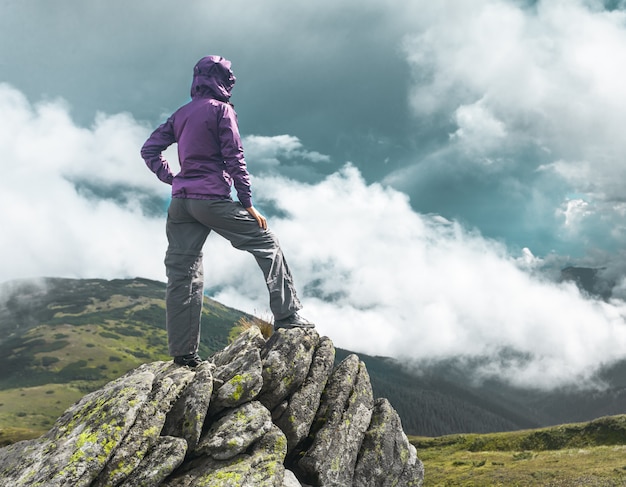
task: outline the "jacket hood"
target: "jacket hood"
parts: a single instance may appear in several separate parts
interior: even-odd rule
[[[228,102],[236,79],[231,70],[231,62],[220,56],[207,56],[198,61],[194,68],[194,74],[191,89],[191,97],[194,98],[208,97],[217,99],[221,101]]]

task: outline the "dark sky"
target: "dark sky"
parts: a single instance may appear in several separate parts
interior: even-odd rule
[[[203,55],[216,52],[232,60],[238,81],[233,95],[243,134],[269,136],[288,134],[297,137],[307,149],[331,156],[328,165],[298,169],[298,176],[310,182],[332,173],[349,161],[357,167],[368,182],[383,181],[409,194],[415,211],[441,214],[503,241],[516,252],[526,246],[539,257],[554,253],[579,259],[599,249],[613,253],[622,248],[625,236],[622,195],[624,143],[617,139],[625,110],[622,61],[626,54],[623,2],[568,2],[481,1],[470,5],[466,2],[330,2],[317,3],[266,1],[252,5],[241,0],[224,5],[198,0],[175,6],[168,2],[74,1],[3,1],[0,24],[3,49],[0,77],[34,101],[60,97],[67,101],[72,118],[81,125],[90,126],[96,113],[130,112],[134,118],[154,126],[187,99],[192,65]]]

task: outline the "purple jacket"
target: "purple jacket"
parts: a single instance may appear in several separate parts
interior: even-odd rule
[[[180,108],[152,133],[141,149],[141,154],[146,164],[161,181],[172,185],[172,198],[209,199],[229,199],[233,183],[239,200],[246,209],[252,206],[250,183],[239,132],[236,113],[229,101],[235,78],[230,68],[231,62],[219,56],[206,56],[195,65],[191,92],[191,101]],[[174,175],[168,163],[162,156],[162,152],[173,143],[178,143],[178,155],[181,167],[180,173]]]

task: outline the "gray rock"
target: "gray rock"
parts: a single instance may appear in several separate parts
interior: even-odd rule
[[[209,410],[209,415],[214,415],[226,408],[240,405],[255,399],[258,395],[263,385],[262,370],[262,364],[260,354],[260,348],[266,343],[257,327],[251,327],[240,335],[232,344],[222,351],[214,355],[212,359],[216,367],[214,374],[216,382]]]
[[[285,470],[285,473],[282,487],[302,487],[302,485],[298,480],[294,473],[293,472],[289,470]]]
[[[152,391],[122,443],[116,449],[108,462],[91,487],[106,487],[120,483],[137,467],[148,451],[157,442],[166,419],[166,415],[181,392],[194,376],[194,372],[185,367],[179,367],[169,362],[160,362],[150,365],[157,365],[156,375]]]
[[[315,330],[287,329],[280,329],[270,337],[262,352],[261,356],[263,363],[263,387],[258,399],[271,411],[283,401],[292,393],[301,386],[309,372],[314,352],[319,340],[319,336]]]
[[[230,411],[211,426],[206,435],[202,437],[193,455],[206,455],[216,460],[227,460],[247,450],[249,446],[258,440],[273,427],[270,413],[259,401],[253,401]]]
[[[51,487],[72,485],[76,487],[89,486],[105,466],[112,454],[126,436],[142,408],[150,396],[155,375],[146,367],[124,376],[108,384],[102,389],[87,395],[65,412],[50,431],[34,442],[19,443],[0,453],[0,462],[3,466],[0,476],[0,485],[39,487],[40,486]]]
[[[403,431],[400,418],[387,399],[376,399],[374,406],[371,422],[365,434],[355,469],[353,483],[354,487],[422,486],[424,473],[422,462],[417,458],[416,449],[409,442]]]
[[[307,437],[319,406],[321,396],[334,364],[335,349],[331,341],[326,337],[322,337],[314,353],[308,375],[299,389],[295,391],[288,400],[274,410],[274,422],[286,435],[288,442],[288,452],[292,451],[303,439]]]
[[[210,361],[215,364],[218,368],[231,363],[238,356],[250,349],[254,349],[261,350],[264,346],[266,342],[259,328],[254,326],[253,326],[243,331],[231,344],[230,344],[222,350],[217,352],[211,357]]]
[[[233,362],[218,368],[215,373],[216,383],[217,386],[214,391],[209,410],[209,415],[214,415],[226,408],[231,408],[250,401],[257,397],[263,385],[262,370],[262,364],[259,350],[255,349],[249,349],[244,351],[238,356],[234,358]]]
[[[41,438],[33,440],[25,440],[5,447],[0,450],[0,485],[9,485],[22,486],[31,485],[31,478],[34,485],[38,485],[33,482],[39,482],[39,485],[43,485],[42,480],[36,481],[35,478],[37,461],[40,465],[45,461],[54,457],[51,456],[45,459],[40,458],[44,455],[40,452],[50,443]]]
[[[192,369],[164,361],[145,364],[86,396],[66,411],[49,432],[39,438],[0,448],[0,485],[23,487],[129,487],[246,486],[298,487],[388,485],[407,486],[422,485],[423,466],[406,437],[397,414],[385,399],[374,403],[368,373],[356,355],[349,356],[333,370],[335,350],[331,341],[314,330],[280,330],[266,343],[256,327],[246,331],[228,347],[212,356],[213,361]]]
[[[287,441],[283,432],[277,426],[272,425],[270,431],[264,435],[261,439],[255,446],[251,454],[251,472],[247,485],[251,487],[256,486],[263,486],[282,487],[285,471],[284,462],[287,451]]]
[[[286,453],[286,438],[279,428],[273,425],[270,430],[256,443],[249,453],[241,454],[228,460],[215,460],[209,457],[195,460],[187,470],[163,482],[161,487],[189,487],[193,486],[222,487],[282,487],[285,469],[283,463]]]
[[[187,441],[188,447],[191,451],[197,446],[208,410],[213,392],[213,376],[212,371],[215,367],[211,362],[205,361],[195,369],[195,376],[181,395],[168,414],[163,430],[163,435],[180,436]]]
[[[298,463],[304,474],[310,479],[312,484],[322,486],[347,486],[352,485],[354,469],[363,438],[371,419],[373,404],[373,394],[365,365],[354,355],[350,355],[339,364],[332,374],[324,391],[311,433],[313,441],[309,449],[304,452]]]
[[[150,487],[157,486],[169,476],[184,460],[187,450],[187,441],[181,438],[177,438],[168,436],[163,436],[159,438],[140,463],[119,487]]]

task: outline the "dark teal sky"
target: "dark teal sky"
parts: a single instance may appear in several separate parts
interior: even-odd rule
[[[60,97],[67,101],[72,118],[84,126],[92,125],[96,112],[127,113],[153,127],[187,99],[191,67],[203,54],[218,53],[231,59],[238,79],[233,98],[244,135],[293,135],[309,150],[331,156],[329,163],[284,170],[306,181],[318,180],[351,161],[369,182],[383,181],[407,193],[416,212],[441,214],[507,243],[514,251],[528,246],[535,255],[559,254],[581,259],[596,247],[612,253],[622,248],[626,237],[621,190],[624,146],[611,139],[610,128],[622,122],[625,105],[621,90],[626,72],[605,66],[626,56],[623,2],[556,2],[480,1],[472,7],[462,2],[441,2],[434,6],[419,2],[324,2],[317,4],[278,1],[218,3],[194,0],[176,6],[164,1],[2,1],[0,77],[34,101]],[[573,223],[565,220],[570,194],[578,194],[589,212]]]

